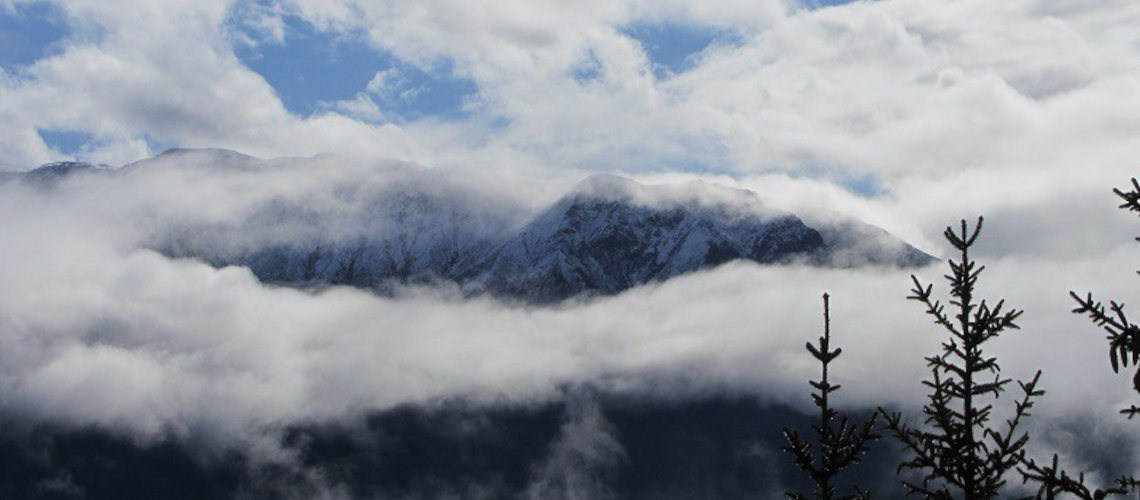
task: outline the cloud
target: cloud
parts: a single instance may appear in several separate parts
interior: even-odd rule
[[[616,470],[626,459],[626,455],[611,423],[605,419],[597,402],[586,396],[577,396],[567,403],[566,418],[558,436],[551,445],[547,458],[532,471],[532,480],[525,493],[525,498],[536,500],[540,499],[565,500],[586,498],[593,499],[608,499],[617,497],[610,483]]]
[[[231,15],[237,24],[246,29],[234,34],[238,42],[252,46],[266,43],[278,45],[284,45],[286,41],[286,25],[283,17],[286,13],[280,5],[255,3],[251,4],[239,4],[234,7]]]
[[[368,95],[364,93],[358,93],[353,99],[347,100],[341,100],[330,104],[329,107],[349,117],[366,122],[372,123],[384,121],[384,115],[377,103]]]
[[[369,82],[366,87],[366,89],[369,93],[380,94],[386,90],[390,85],[390,80],[394,77],[399,78],[399,73],[392,70],[386,70],[382,71],[378,71]]]
[[[0,254],[0,345],[0,401],[4,412],[39,421],[108,427],[152,440],[165,435],[207,437],[205,443],[273,443],[277,432],[294,422],[354,419],[368,412],[455,398],[476,404],[509,402],[525,404],[561,398],[563,386],[586,384],[606,393],[681,402],[714,394],[744,395],[807,410],[804,383],[817,369],[801,346],[820,331],[820,293],[833,294],[833,333],[846,354],[835,365],[835,378],[845,386],[839,404],[852,409],[894,404],[914,408],[922,401],[923,356],[935,352],[941,337],[917,305],[906,302],[910,278],[903,272],[758,266],[742,262],[633,290],[612,298],[538,309],[509,307],[489,299],[462,300],[442,289],[408,289],[391,299],[339,287],[317,293],[262,285],[246,268],[214,268],[193,260],[171,259],[144,248],[155,230],[194,221],[225,223],[242,219],[278,195],[306,199],[313,209],[352,212],[371,197],[337,198],[344,185],[373,190],[403,179],[404,169],[324,159],[284,160],[251,168],[247,160],[222,154],[198,168],[185,156],[171,155],[118,175],[72,178],[45,192],[7,183],[0,198],[0,229],[7,237]],[[1047,424],[1090,412],[1102,415],[1112,430],[1116,410],[1134,397],[1126,378],[1114,375],[1103,360],[1105,345],[1094,327],[1072,313],[1067,290],[1090,290],[1107,297],[1130,298],[1135,248],[1126,241],[1119,246],[1092,248],[1082,255],[1023,252],[986,259],[981,292],[1027,310],[1022,328],[992,346],[1008,376],[1024,378],[1043,367],[1049,396],[1034,417]],[[941,266],[916,272],[943,294]],[[531,194],[494,180],[503,193],[518,192],[523,203]],[[427,180],[438,170],[411,170]],[[982,239],[1001,235],[987,227]],[[492,195],[474,202],[497,203]],[[802,192],[820,189],[810,182]]]
[[[918,9],[905,2],[861,3],[817,11],[788,12],[776,3],[760,9],[769,14],[758,17],[735,11],[736,23],[671,4],[653,9],[631,2],[565,12],[556,6],[497,4],[477,10],[440,1],[409,7],[329,8],[317,2],[296,2],[300,14],[327,29],[367,28],[377,47],[425,65],[440,59],[455,61],[457,71],[474,78],[484,99],[483,112],[508,118],[510,125],[492,139],[493,144],[524,150],[537,161],[634,169],[696,161],[720,170],[740,172],[811,171],[830,177],[876,175],[894,192],[894,183],[913,176],[938,177],[948,171],[1071,166],[1073,157],[1062,160],[1055,155],[1061,149],[1088,159],[1102,155],[1075,134],[1088,135],[1091,125],[1103,139],[1119,134],[1106,115],[1081,107],[1082,119],[1095,121],[1078,128],[1068,115],[1072,102],[1091,98],[1127,102],[1126,95],[1103,85],[1135,76],[1135,48],[1106,24],[1138,15],[1124,3],[1042,14],[1048,7],[1041,2],[1022,1],[1000,8],[979,2],[927,4]],[[740,43],[712,48],[689,70],[665,81],[655,78],[644,47],[615,28],[645,18],[743,29]],[[596,69],[598,80],[578,81],[573,73],[585,63]],[[1042,157],[1042,140],[1050,144],[1048,157]]]
[[[1140,64],[1128,31],[1140,14],[1126,1],[1059,8],[1047,2],[1022,0],[997,6],[983,2],[865,2],[809,11],[779,2],[751,2],[710,10],[684,2],[604,2],[587,8],[556,3],[502,2],[478,6],[442,1],[411,5],[335,4],[298,0],[243,10],[224,2],[140,3],[130,17],[106,3],[72,2],[61,6],[77,33],[62,43],[62,50],[4,79],[1,111],[11,125],[0,137],[5,163],[25,167],[64,156],[36,138],[36,129],[87,130],[104,146],[84,153],[115,165],[128,162],[162,144],[231,148],[266,157],[323,153],[408,159],[427,165],[525,169],[537,166],[610,171],[723,173],[739,178],[785,175],[840,183],[869,178],[885,205],[901,199],[890,218],[901,219],[916,211],[942,224],[946,213],[963,213],[965,206],[1018,204],[1020,196],[1077,186],[1084,190],[1120,182],[1137,152],[1130,135],[1138,115],[1130,103]],[[403,64],[474,81],[477,97],[464,106],[466,117],[391,122],[385,114],[407,89],[392,87],[389,71],[380,67],[385,93],[375,78],[350,99],[330,103],[312,116],[292,116],[266,81],[235,57],[229,24],[253,15],[292,16],[349,43],[367,43]],[[671,23],[739,33],[734,42],[711,46],[684,71],[660,80],[649,51],[622,29],[637,22]],[[595,78],[576,78],[584,64],[592,68]],[[1009,181],[1047,189],[1008,189]],[[971,186],[966,196],[947,187]]]
[[[403,156],[407,137],[392,127],[377,126],[337,115],[324,114],[303,118],[289,114],[266,81],[240,63],[227,40],[224,25],[229,10],[225,2],[152,3],[140,2],[128,15],[113,5],[72,1],[62,6],[72,24],[88,27],[89,36],[75,37],[64,43],[61,52],[39,60],[4,82],[5,106],[0,111],[12,117],[11,148],[4,153],[11,163],[27,166],[61,156],[46,149],[40,139],[16,141],[18,132],[34,138],[35,129],[85,130],[93,134],[99,142],[114,145],[148,139],[161,144],[232,147],[256,154],[313,154],[329,151],[361,151],[360,144],[369,144],[372,155]],[[140,158],[139,151],[108,147],[88,154],[120,165]]]

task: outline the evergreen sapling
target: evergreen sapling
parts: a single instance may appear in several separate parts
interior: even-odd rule
[[[813,493],[809,495],[789,491],[784,495],[791,500],[864,500],[870,498],[868,491],[856,486],[852,494],[840,495],[835,484],[835,477],[845,469],[858,463],[868,450],[869,443],[879,438],[875,431],[876,414],[861,425],[851,423],[849,419],[831,407],[830,395],[840,389],[840,385],[832,384],[829,379],[829,364],[841,354],[841,348],[831,349],[830,333],[829,296],[826,292],[823,296],[824,304],[824,334],[818,339],[818,345],[806,342],[806,350],[821,363],[821,379],[808,382],[816,391],[811,394],[814,403],[819,409],[819,423],[811,425],[817,440],[818,448],[813,449],[812,443],[804,440],[793,430],[785,428],[783,432],[788,444],[784,449],[793,455],[795,465],[809,475],[815,486]]]
[[[927,499],[948,500],[953,499],[978,500],[996,498],[1007,483],[1005,476],[1023,461],[1028,434],[1020,428],[1037,398],[1045,392],[1037,388],[1040,372],[1027,382],[1018,382],[1022,396],[1015,402],[1012,416],[1001,426],[990,426],[993,404],[1012,380],[1002,377],[997,359],[986,355],[983,348],[987,342],[1010,330],[1018,329],[1017,320],[1023,311],[1006,308],[1003,299],[992,305],[986,300],[976,300],[975,291],[979,276],[984,269],[970,257],[970,251],[979,236],[983,221],[981,217],[971,231],[964,219],[958,232],[948,227],[943,235],[959,253],[959,261],[949,260],[950,274],[945,276],[950,285],[949,307],[933,297],[932,285],[924,285],[912,275],[914,287],[908,298],[923,303],[928,315],[949,334],[939,353],[926,358],[932,377],[922,383],[931,390],[922,411],[925,426],[917,427],[905,423],[901,414],[879,410],[885,418],[885,427],[902,445],[909,458],[900,464],[899,471],[912,470],[921,473],[921,481],[903,480],[909,494],[917,494]]]

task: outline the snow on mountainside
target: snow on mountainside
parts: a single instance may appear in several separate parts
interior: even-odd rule
[[[263,281],[287,285],[318,286],[327,284],[355,286],[385,292],[398,285],[458,282],[474,274],[473,267],[518,224],[517,210],[451,179],[441,179],[430,170],[396,163],[362,171],[313,165],[310,159],[290,158],[266,161],[230,155],[236,165],[228,164],[224,171],[211,167],[220,175],[236,177],[235,185],[246,186],[265,179],[276,185],[295,185],[298,178],[312,180],[315,186],[295,187],[257,201],[237,221],[191,223],[156,238],[153,246],[172,256],[201,258],[215,265],[239,265],[248,267]],[[189,152],[179,152],[175,162],[163,161],[159,165],[200,175],[188,159]],[[293,175],[280,179],[272,177],[276,172],[292,170]],[[148,165],[136,162],[136,168]]]
[[[644,186],[624,178],[608,175],[595,175],[582,182],[575,190],[539,216],[499,248],[489,259],[489,266],[476,283],[495,294],[544,302],[560,300],[586,292],[612,294],[636,286],[739,259],[768,263],[811,255],[824,249],[822,236],[791,214],[761,211],[753,198],[751,207],[721,202],[705,203],[692,196],[687,199],[675,196],[669,189]],[[707,192],[689,192],[693,195],[705,194],[715,186],[703,186]]]
[[[322,237],[310,239],[307,243],[287,242],[253,250],[232,260],[223,260],[218,263],[247,265],[262,280],[285,284],[342,284],[368,288],[386,289],[391,286],[411,283],[426,284],[458,280],[473,273],[472,267],[491,250],[506,228],[506,221],[466,201],[435,194],[402,190],[395,190],[366,202],[366,209],[357,219],[361,234],[345,239]],[[251,220],[249,225],[267,224],[288,226],[300,219],[321,224],[320,214],[304,213],[303,208],[275,202]]]
[[[85,162],[65,161],[46,164],[32,170],[20,173],[5,172],[6,176],[0,177],[0,181],[17,179],[29,185],[45,188],[50,187],[63,180],[73,178],[77,176],[113,172],[112,168],[106,165],[98,165]]]
[[[931,262],[931,257],[876,227],[836,214],[806,222],[796,215],[765,206],[755,193],[701,182],[648,186],[623,177],[601,174],[588,177],[553,204],[528,217],[520,207],[436,171],[397,162],[355,169],[326,158],[262,160],[226,150],[176,150],[117,169],[111,181],[133,181],[161,193],[163,183],[201,183],[195,194],[207,203],[226,202],[228,218],[208,210],[190,219],[168,218],[144,244],[171,256],[197,258],[217,266],[244,265],[263,281],[296,286],[351,285],[387,294],[402,285],[451,283],[467,294],[485,294],[532,303],[548,303],[584,295],[610,294],[740,259],[769,264],[798,262],[811,265],[848,267],[868,265],[917,266]],[[55,164],[23,174],[25,179],[59,178],[97,167]]]
[[[195,149],[174,148],[167,150],[152,158],[143,159],[123,166],[121,170],[126,171],[143,168],[157,164],[186,166],[198,168],[223,168],[231,170],[236,169],[253,169],[268,163],[267,161],[232,150],[207,148]]]

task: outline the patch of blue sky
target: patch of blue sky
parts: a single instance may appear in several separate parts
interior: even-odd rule
[[[801,0],[802,5],[808,9],[813,10],[847,4],[856,2],[861,0]]]
[[[572,75],[577,82],[584,84],[594,81],[601,77],[601,64],[595,54],[591,51],[587,60],[573,68]]]
[[[65,155],[78,158],[85,147],[94,143],[95,139],[94,135],[88,132],[75,130],[39,129],[38,132],[41,138],[48,147]]]
[[[17,3],[8,7],[0,7],[0,68],[9,71],[28,65],[53,53],[60,46],[59,42],[70,34],[63,12],[56,6],[48,2]]]
[[[156,138],[149,134],[143,134],[142,138],[145,142],[149,151],[153,154],[157,154],[173,148],[181,147],[179,143],[168,140],[161,140]]]
[[[476,98],[479,90],[477,85],[472,79],[455,77],[453,62],[447,61],[439,62],[429,73],[416,67],[398,62],[393,66],[399,71],[400,77],[394,90],[387,99],[382,99],[377,102],[385,112],[395,112],[402,120],[411,121],[429,117],[449,119],[461,119],[470,116],[469,104]]]
[[[89,154],[93,151],[107,144],[107,140],[87,131],[77,130],[49,129],[37,129],[37,132],[46,145],[53,150],[78,161],[90,161]],[[178,146],[177,144],[156,139],[149,134],[143,134],[141,138],[146,142],[149,152],[156,153]]]
[[[716,159],[682,158],[678,158],[663,162],[666,168],[695,174],[710,175],[721,175],[736,178],[740,174],[726,162]]]
[[[384,114],[398,121],[412,121],[427,117],[460,118],[468,115],[466,104],[479,90],[471,79],[455,76],[453,64],[443,61],[426,70],[404,62],[390,53],[372,47],[361,33],[345,33],[320,30],[296,16],[284,15],[285,43],[266,42],[255,44],[234,43],[235,54],[245,65],[262,76],[274,89],[287,109],[293,114],[307,116],[327,110],[331,102],[353,99],[366,88],[379,71],[395,70],[398,77],[390,79],[384,90],[371,96]],[[231,27],[256,39],[256,34],[238,22]]]
[[[839,183],[853,193],[864,198],[873,198],[883,194],[883,188],[878,179],[870,173],[862,176],[842,179]]]
[[[667,22],[665,23],[635,23],[622,28],[622,33],[638,41],[652,63],[655,76],[659,79],[664,79],[687,70],[694,65],[696,56],[715,43],[730,44],[739,42],[739,36],[735,31],[711,27]]]
[[[858,196],[869,199],[884,195],[887,191],[879,178],[875,174],[855,172],[840,164],[824,164],[812,162],[799,164],[795,172],[787,172],[790,177],[830,182],[837,185]]]

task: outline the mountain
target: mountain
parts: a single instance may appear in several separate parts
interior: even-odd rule
[[[112,168],[105,165],[74,161],[64,161],[46,164],[29,171],[20,173],[9,172],[6,180],[17,179],[29,185],[44,188],[53,186],[64,179],[68,179],[78,176],[111,172]]]
[[[828,266],[848,268],[867,266],[891,266],[907,268],[924,266],[934,261],[933,257],[910,245],[880,228],[852,218],[833,213],[807,220],[807,223],[817,230],[823,239],[827,254],[821,263]]]
[[[144,159],[124,165],[121,170],[125,172],[154,166],[156,164],[170,165],[198,168],[253,169],[267,162],[264,160],[232,150],[212,148],[171,148],[154,157]]]
[[[741,206],[723,202],[703,203],[694,198],[677,198],[662,190],[638,184],[628,179],[610,175],[595,175],[581,182],[575,190],[536,218],[489,256],[486,270],[475,279],[476,284],[497,295],[543,302],[556,301],[584,293],[614,294],[645,283],[664,280],[689,272],[716,266],[732,260],[747,259],[762,263],[780,262],[814,255],[824,250],[823,236],[793,215],[773,211],[741,210]]]
[[[248,266],[261,280],[282,284],[342,284],[385,291],[394,286],[406,284],[434,284],[446,281],[466,281],[477,273],[476,266],[492,252],[508,228],[507,221],[458,193],[436,193],[412,190],[399,185],[361,201],[362,208],[359,212],[343,214],[353,227],[330,231],[322,214],[283,202],[274,202],[259,210],[245,224],[242,232],[249,234],[274,228],[306,234],[300,241],[288,240],[213,259],[216,264],[236,264]],[[209,256],[209,248],[177,252],[185,256]]]
[[[741,259],[767,264],[799,263],[818,266],[922,266],[934,259],[881,229],[837,213],[809,220],[765,205],[755,193],[697,181],[673,185],[644,185],[623,177],[601,174],[587,177],[553,204],[535,211],[434,170],[396,162],[361,169],[326,158],[262,160],[226,150],[173,150],[113,171],[79,163],[50,164],[22,175],[27,182],[47,182],[88,171],[116,172],[113,182],[131,182],[141,190],[182,183],[193,186],[191,199],[203,207],[224,203],[229,209],[164,218],[157,231],[142,244],[174,257],[201,259],[215,266],[246,266],[263,282],[292,286],[349,285],[388,294],[405,285],[448,285],[467,295],[486,294],[527,303],[553,303],[573,297],[611,294]]]
[[[769,264],[800,262],[820,266],[922,266],[933,258],[880,229],[849,218],[812,227],[795,215],[764,206],[754,193],[702,183],[673,186],[646,186],[618,176],[596,175],[586,179],[551,206],[517,227],[457,189],[425,190],[422,182],[402,182],[357,201],[363,211],[342,216],[356,229],[349,236],[333,237],[326,228],[337,223],[302,205],[278,199],[264,206],[234,231],[247,236],[265,231],[307,235],[295,239],[222,252],[208,245],[192,247],[184,240],[173,240],[164,248],[173,255],[204,258],[216,265],[243,265],[265,282],[298,286],[349,285],[387,293],[406,284],[452,284],[468,295],[487,294],[528,303],[551,303],[582,295],[607,295],[740,259]],[[273,238],[255,237],[256,242]]]

